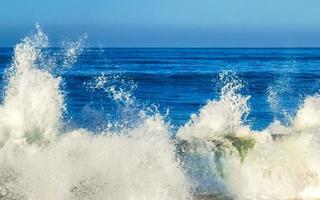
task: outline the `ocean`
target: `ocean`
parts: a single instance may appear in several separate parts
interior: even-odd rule
[[[200,108],[205,105],[207,101],[219,98],[219,74],[226,71],[234,71],[245,84],[243,94],[251,96],[248,103],[250,107],[250,113],[245,122],[257,131],[265,128],[276,119],[288,124],[288,115],[293,117],[306,96],[316,94],[319,90],[320,84],[319,80],[320,74],[320,49],[268,48],[168,48],[85,48],[71,67],[58,74],[62,78],[69,118],[76,127],[95,129],[102,126],[111,118],[110,113],[117,114],[113,100],[109,95],[102,91],[91,91],[85,84],[104,74],[116,87],[131,87],[133,83],[136,88],[131,92],[137,103],[148,106],[155,105],[163,116],[169,110],[168,119],[172,125],[179,127],[188,121],[192,113],[197,113]],[[13,53],[13,48],[0,48],[1,77],[4,78],[4,72],[11,64]],[[63,54],[63,49],[53,48],[48,50],[53,54]],[[5,87],[5,80],[1,79],[1,88]]]
[[[49,38],[38,26],[36,31],[11,48],[0,48],[0,88],[1,94],[0,117],[0,199],[178,199],[307,199],[320,197],[320,133],[320,98],[318,94],[320,87],[320,49],[300,48],[93,48],[85,46],[85,37],[73,42],[67,42],[60,48],[50,47]]]

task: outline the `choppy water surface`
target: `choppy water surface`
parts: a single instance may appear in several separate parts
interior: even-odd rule
[[[0,48],[0,56],[2,101],[0,108],[0,199],[192,199],[210,198],[229,199],[307,199],[320,197],[320,104],[319,89],[320,49],[127,49],[85,48],[85,36],[76,41],[63,43],[63,48],[50,48],[50,40],[38,26],[33,34],[29,35],[13,48]]]

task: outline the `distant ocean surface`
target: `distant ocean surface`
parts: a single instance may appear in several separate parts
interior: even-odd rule
[[[119,76],[113,84],[123,84],[118,79],[134,82],[137,86],[132,94],[140,104],[156,105],[162,114],[169,112],[168,118],[172,124],[178,127],[186,123],[189,119],[191,114],[197,112],[201,106],[205,105],[208,100],[217,99],[219,95],[219,73],[227,70],[231,70],[236,72],[245,85],[243,93],[250,95],[249,104],[251,111],[246,120],[256,131],[267,127],[275,118],[287,124],[287,115],[294,115],[301,103],[307,95],[312,95],[319,91],[320,85],[319,79],[320,75],[320,49],[282,48],[177,48],[86,48],[79,57],[76,63],[69,69],[61,73],[64,85],[68,117],[74,126],[94,129],[107,120],[117,116],[109,116],[105,115],[114,109],[112,99],[102,92],[92,92],[86,87],[85,83],[102,74],[112,77]],[[0,56],[1,78],[5,69],[10,66],[13,53],[13,48],[0,48]],[[271,90],[277,94],[277,105],[273,109],[270,100]],[[52,54],[60,54],[62,49],[50,49]],[[1,86],[4,87],[4,79],[1,79]]]
[[[0,89],[1,93],[0,112],[0,199],[12,200],[155,200],[268,199],[319,199],[320,195],[320,85],[320,49],[251,49],[127,48],[86,48],[84,36],[75,41],[64,42],[62,48],[51,48],[48,37],[37,24],[35,30],[12,48],[0,48]]]

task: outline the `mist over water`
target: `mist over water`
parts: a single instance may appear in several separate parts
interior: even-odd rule
[[[252,128],[250,116],[251,111],[250,100],[255,96],[247,93],[246,88],[251,86],[233,70],[221,70],[217,78],[219,95],[215,98],[211,98],[183,124],[170,122],[170,109],[164,114],[156,104],[141,104],[134,94],[138,88],[144,86],[122,75],[101,73],[95,74],[88,79],[80,80],[81,84],[73,87],[84,88],[92,93],[98,93],[111,100],[113,109],[107,111],[91,105],[83,108],[81,112],[87,117],[87,127],[71,123],[77,115],[73,116],[66,100],[68,95],[68,86],[62,76],[63,72],[70,70],[84,50],[85,35],[75,42],[64,43],[64,49],[55,54],[49,47],[49,39],[38,25],[34,33],[26,37],[14,47],[14,55],[5,75],[4,97],[0,109],[0,199],[39,199],[70,199],[199,199],[203,198],[224,199],[306,199],[320,198],[320,98],[316,93],[306,96],[295,111],[289,110],[279,97],[290,94],[292,81],[286,77],[274,80],[267,89],[268,101],[274,114],[272,122],[268,125],[259,129]],[[176,99],[183,98],[183,94],[177,94]],[[82,97],[80,92],[74,96]],[[143,79],[151,80],[147,75]],[[141,94],[151,96],[157,94]],[[121,70],[114,66],[115,70]]]

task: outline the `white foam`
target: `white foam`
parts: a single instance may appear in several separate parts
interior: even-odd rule
[[[190,199],[189,187],[182,169],[175,156],[175,149],[169,136],[169,130],[160,115],[144,116],[137,114],[141,121],[137,126],[116,132],[91,133],[86,130],[75,130],[68,132],[63,132],[61,128],[64,108],[63,96],[60,91],[61,78],[52,76],[47,69],[52,67],[42,66],[48,62],[43,62],[47,56],[43,52],[44,48],[48,47],[48,38],[37,25],[37,32],[33,35],[26,37],[15,49],[12,67],[8,75],[8,84],[6,89],[4,103],[0,107],[0,199],[18,199],[49,200],[64,199],[68,200],[77,199],[112,199],[116,200],[123,199]]]
[[[238,93],[244,86],[236,75],[234,71],[228,71],[220,74],[220,80],[223,85],[221,89],[221,93],[219,101],[214,100],[210,101],[204,106],[200,109],[199,114],[193,114],[190,121],[185,125],[179,129],[177,135],[180,139],[187,140],[191,140],[194,138],[207,140],[214,139],[221,136],[230,135],[243,135],[248,131],[248,127],[243,124],[243,120],[249,112],[249,108],[247,105],[250,96],[243,96]]]
[[[149,115],[142,111],[136,113],[134,117],[139,119],[134,126],[116,129],[107,129],[98,133],[93,133],[83,129],[78,129],[67,132],[62,131],[64,106],[64,99],[60,89],[61,79],[51,74],[50,69],[57,67],[54,59],[44,53],[44,49],[48,46],[48,39],[38,25],[36,33],[27,37],[16,46],[12,65],[7,75],[8,79],[3,104],[0,105],[0,199],[20,199],[47,200],[64,199],[68,200],[83,199],[192,199],[191,191],[204,191],[209,194],[223,193],[239,199],[319,199],[320,167],[320,126],[320,97],[316,95],[307,97],[290,124],[285,126],[276,120],[261,132],[253,131],[244,121],[249,112],[248,102],[249,96],[241,95],[243,84],[234,72],[225,72],[221,74],[220,79],[223,86],[219,99],[210,101],[191,117],[190,121],[178,129],[176,145],[170,137],[170,128],[159,114]],[[105,90],[114,100],[131,105],[135,103],[131,92],[119,87],[108,85],[108,79],[101,75],[91,87]],[[176,146],[180,149],[185,143],[191,145],[181,151],[181,159],[186,158],[192,160],[182,160],[182,166],[176,156]],[[73,64],[79,51],[73,49],[67,58],[73,61],[64,63]],[[240,139],[240,146],[246,146],[246,150],[241,152],[236,147],[234,139]],[[202,183],[186,178],[185,170],[189,172],[190,178],[201,179]],[[203,189],[191,190],[192,187],[207,187]],[[84,48],[76,43],[75,48]],[[205,185],[214,183],[213,187]]]
[[[41,30],[39,26],[37,26],[37,32],[33,35],[27,37],[19,44],[14,49],[14,55],[12,67],[9,71],[7,89],[6,87],[4,102],[0,109],[0,128],[1,132],[0,141],[3,142],[7,139],[28,140],[34,140],[34,142],[43,142],[54,138],[60,126],[60,120],[63,109],[63,97],[59,89],[60,82],[60,78],[56,78],[43,69],[41,69],[43,63],[42,61],[43,55],[41,49],[48,47],[48,38]]]
[[[220,184],[225,186],[230,195],[238,199],[291,199],[304,198],[302,199],[320,198],[318,191],[320,179],[320,152],[319,148],[320,142],[320,131],[319,127],[320,111],[320,96],[314,96],[307,97],[295,116],[292,121],[292,125],[286,126],[282,125],[278,120],[273,123],[264,130],[260,132],[251,130],[248,126],[244,126],[242,119],[247,107],[247,98],[240,95],[234,88],[239,88],[234,86],[228,88],[229,93],[223,91],[219,101],[209,101],[205,106],[201,108],[198,115],[193,115],[190,122],[178,130],[178,137],[182,140],[194,145],[191,153],[210,164],[212,168],[204,168],[198,161],[191,166],[198,170],[203,170],[206,175],[211,174],[213,180],[220,180]],[[227,136],[232,136],[239,139],[243,138],[254,139],[254,147],[249,149],[244,158],[236,149],[236,144]],[[206,193],[216,193],[210,190]],[[242,146],[249,145],[242,142]],[[232,78],[230,83],[235,83]],[[215,160],[215,162],[210,162],[210,160]],[[215,186],[214,189],[219,188]]]

